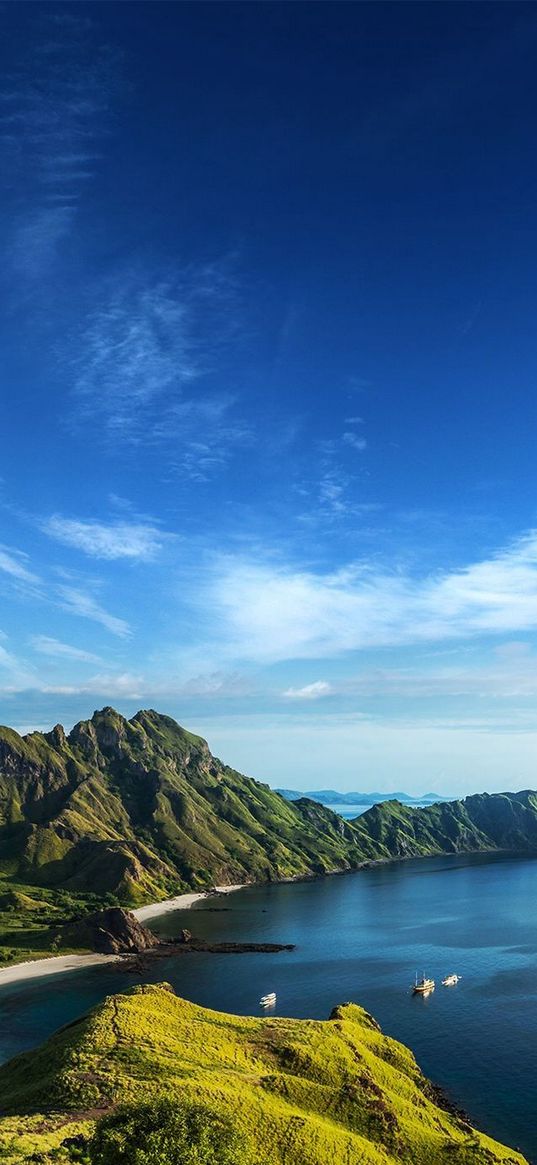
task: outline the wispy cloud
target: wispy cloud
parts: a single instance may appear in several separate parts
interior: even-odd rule
[[[350,430],[344,432],[342,440],[344,444],[360,452],[364,451],[367,446],[367,440],[363,437],[358,436],[355,432]]]
[[[103,672],[91,677],[82,684],[73,684],[43,685],[38,689],[44,693],[68,696],[80,696],[89,695],[107,698],[142,699],[146,688],[143,677],[126,672],[116,674]]]
[[[321,658],[373,647],[443,641],[449,639],[512,633],[537,628],[537,532],[533,532],[489,558],[454,571],[417,578],[397,571],[380,571],[376,563],[361,562],[327,575],[266,563],[227,558],[219,561],[208,587],[207,601],[220,624],[215,648],[236,659],[245,658],[263,663],[296,658]]]
[[[19,691],[30,688],[35,681],[35,674],[25,661],[20,659],[0,643],[0,691],[8,693]],[[8,638],[0,632],[0,638],[4,641]]]
[[[120,637],[130,636],[131,630],[127,621],[108,612],[98,603],[94,596],[87,592],[71,586],[62,585],[57,589],[61,606],[68,612],[95,622],[103,626],[112,633]]]
[[[333,693],[333,688],[327,681],[315,681],[300,688],[291,687],[282,692],[284,698],[295,700],[315,700],[329,696]]]
[[[136,522],[115,522],[106,523],[95,520],[69,519],[58,515],[54,515],[43,524],[43,531],[60,543],[80,550],[92,558],[108,560],[127,559],[146,561],[154,559],[163,546],[164,542],[172,536],[163,532],[155,525]]]
[[[152,282],[132,272],[116,279],[103,304],[94,312],[76,346],[79,353],[74,370],[74,400],[78,422],[97,421],[105,441],[112,447],[141,446],[167,447],[169,465],[189,476],[203,480],[228,460],[233,450],[251,440],[250,427],[234,417],[235,396],[230,393],[203,390],[201,381],[213,371],[230,339],[235,336],[237,315],[235,283],[223,264],[187,269],[179,276]]]
[[[14,579],[20,582],[30,584],[38,584],[40,580],[27,566],[27,556],[18,551],[6,548],[0,547],[0,570]]]
[[[118,58],[109,48],[97,42],[91,20],[72,12],[41,13],[34,22],[26,53],[13,53],[19,64],[10,75],[5,74],[0,96],[0,138],[12,201],[14,220],[12,259],[19,270],[29,277],[38,276],[54,257],[58,244],[70,231],[84,186],[93,177],[100,153],[100,144],[108,130],[108,116],[112,97],[117,88]]]
[[[101,663],[102,661],[98,655],[65,643],[54,638],[44,635],[35,635],[30,640],[32,647],[38,653],[53,658],[61,660],[71,660],[76,662]]]

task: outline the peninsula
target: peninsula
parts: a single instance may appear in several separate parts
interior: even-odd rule
[[[370,1014],[353,1004],[336,1007],[327,1021],[238,1017],[205,1009],[177,997],[166,984],[138,987],[106,999],[87,1015],[61,1030],[36,1051],[24,1053],[0,1068],[0,1154],[5,1165],[85,1161],[92,1165],[118,1161],[117,1148],[126,1139],[140,1141],[149,1154],[156,1128],[159,1150],[146,1159],[165,1165],[176,1161],[174,1128],[181,1128],[194,1112],[193,1136],[208,1137],[207,1129],[218,1130],[223,1142],[237,1146],[236,1155],[199,1156],[199,1160],[239,1162],[243,1165],[366,1165],[447,1165],[526,1165],[524,1157],[475,1130],[464,1115],[455,1111],[425,1079],[409,1049],[384,1035]]]

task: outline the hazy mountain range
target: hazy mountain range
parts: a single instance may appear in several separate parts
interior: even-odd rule
[[[316,790],[304,792],[296,790],[281,788],[274,790],[289,801],[295,801],[305,797],[326,805],[372,805],[391,800],[396,800],[402,803],[415,804],[426,802],[433,803],[447,800],[447,798],[435,793],[428,793],[418,797],[412,796],[404,792],[398,791],[385,793],[377,792],[362,792],[358,791],[345,793],[332,790]]]

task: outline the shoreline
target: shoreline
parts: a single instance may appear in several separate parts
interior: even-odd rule
[[[188,892],[170,899],[149,904],[136,908],[130,911],[138,921],[142,922],[179,909],[188,909],[197,902],[213,895],[228,894],[244,888],[247,883],[224,886],[216,886],[213,890],[194,892]]]
[[[57,973],[66,972],[100,964],[115,962],[121,959],[122,955],[110,954],[87,953],[56,956],[47,956],[15,964],[0,969],[0,987],[8,983],[21,982]]]
[[[92,966],[118,962],[127,956],[121,954],[87,953],[45,956],[0,968],[0,989],[4,984],[22,982],[55,974],[73,971]],[[177,909],[189,909],[196,902],[215,893],[219,895],[233,892],[245,888],[244,884],[214,887],[214,891],[191,892],[163,901],[136,908],[130,912],[140,921],[156,917]]]
[[[0,990],[3,984],[25,981],[58,973],[73,971],[81,968],[122,960],[126,955],[107,955],[88,952],[83,954],[48,956],[25,961],[0,968]],[[463,858],[469,856],[486,856],[494,855],[511,858],[537,859],[537,852],[525,852],[495,849],[462,851],[448,854],[442,852],[424,855],[408,855],[365,860],[352,868],[328,870],[321,874],[298,875],[281,878],[275,884],[316,881],[328,877],[356,874],[368,869],[414,860],[424,861],[435,858]],[[179,909],[190,909],[196,902],[212,896],[225,895],[260,883],[246,882],[246,883],[215,887],[211,890],[193,891],[165,900],[132,909],[131,913],[142,922]]]

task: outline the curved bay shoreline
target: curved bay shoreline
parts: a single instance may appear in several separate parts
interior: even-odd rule
[[[123,959],[124,955],[92,953],[46,956],[0,968],[0,989],[5,984],[25,981],[36,978],[86,968],[94,965],[111,963]],[[524,852],[493,849],[482,849],[457,853],[424,855],[418,858],[414,855],[400,855],[395,858],[366,859],[353,868],[327,870],[321,874],[298,875],[281,878],[274,884],[317,881],[326,878],[355,874],[367,869],[404,863],[415,860],[426,863],[430,859],[444,858],[479,857],[492,860],[496,857],[530,859],[537,860],[537,850]],[[232,893],[263,883],[245,882],[238,884],[215,886],[212,890],[192,891],[164,900],[134,908],[131,912],[139,922],[145,922],[175,910],[189,909],[197,902],[209,897]]]
[[[78,970],[100,964],[108,964],[124,959],[124,955],[88,953],[86,954],[70,954],[33,959],[0,969],[0,990],[3,985],[22,982],[55,974]],[[216,886],[213,891],[191,892],[166,900],[136,908],[131,913],[141,922],[178,909],[189,909],[198,901],[213,894],[227,894],[244,888],[244,885]]]

